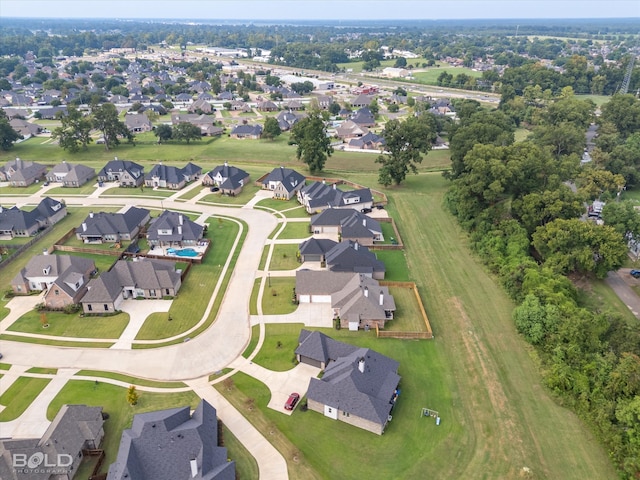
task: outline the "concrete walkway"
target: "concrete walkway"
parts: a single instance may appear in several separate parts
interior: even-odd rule
[[[186,382],[197,395],[215,406],[218,416],[226,426],[250,452],[258,463],[260,480],[284,480],[288,478],[287,464],[283,457],[251,424],[243,415],[239,412],[216,390],[209,383],[207,377]]]
[[[301,323],[308,327],[330,328],[333,327],[333,312],[330,303],[300,303],[295,312],[289,314],[275,315],[251,315],[251,326],[263,323],[278,323],[282,324],[287,323]]]
[[[130,320],[127,326],[111,349],[130,349],[133,341],[149,315],[156,312],[168,312],[172,304],[173,300],[144,300],[127,299],[122,302],[120,309],[124,312],[129,314]]]

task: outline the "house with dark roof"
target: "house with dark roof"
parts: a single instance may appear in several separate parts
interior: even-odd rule
[[[273,191],[273,198],[278,199],[289,200],[301,189],[305,186],[305,177],[301,174],[294,170],[289,168],[279,167],[280,168],[275,168],[266,176],[262,180],[262,188]]]
[[[307,405],[309,409],[320,413],[329,418],[347,423],[380,435],[384,432],[385,428],[392,417],[391,413],[400,393],[398,388],[401,378],[398,374],[399,362],[368,348],[360,348],[337,341],[320,332],[300,331],[299,345],[295,351],[298,361],[325,369],[321,379],[311,377],[307,394]]]
[[[0,477],[4,480],[72,480],[76,474],[84,456],[84,451],[100,448],[104,435],[102,407],[89,407],[85,405],[63,405],[41,438],[32,438],[0,439]],[[56,464],[55,468],[39,463],[37,468],[32,468],[26,463],[29,458],[38,458]],[[16,459],[24,460],[23,468],[16,466]]]
[[[153,127],[152,123],[146,115],[142,113],[128,113],[125,117],[125,124],[128,130],[133,133],[139,133],[152,131]]]
[[[361,127],[371,127],[375,126],[375,118],[373,114],[370,110],[368,106],[367,107],[363,107],[359,109],[356,113],[352,115],[350,120],[357,125]]]
[[[378,326],[383,329],[386,322],[393,319],[393,315],[396,309],[394,298],[389,292],[388,287],[379,285],[378,281],[362,273],[300,270],[296,272],[296,299],[301,303],[330,303],[334,314],[334,318],[340,318],[341,326],[355,331],[362,328]]]
[[[326,252],[324,260],[328,269],[335,272],[351,272],[364,274],[366,276],[379,280],[384,279],[386,269],[384,263],[377,259],[376,255],[366,247],[361,245],[357,241],[343,240]]]
[[[16,237],[28,237],[36,234],[39,230],[47,227],[53,225],[66,216],[67,213],[65,205],[58,201],[45,196],[40,202],[35,209],[29,211],[20,209],[15,206],[7,209],[0,206],[0,240],[7,240]]]
[[[34,291],[40,291],[51,290],[57,287],[60,290],[52,296],[51,303],[62,303],[60,308],[70,303],[76,303],[86,287],[89,277],[96,269],[94,261],[83,257],[68,255],[56,255],[42,254],[32,257],[11,281],[11,286],[14,293],[19,294],[28,294]],[[54,297],[71,297],[72,302],[62,298],[59,302]]]
[[[63,187],[69,187],[76,188],[81,186],[96,176],[95,169],[89,167],[81,164],[74,164],[63,161],[63,162],[53,167],[46,175],[47,182],[57,182],[62,183]]]
[[[358,125],[350,120],[346,120],[339,125],[336,129],[336,134],[339,138],[344,140],[362,137],[370,131],[366,127]]]
[[[189,182],[197,179],[202,172],[202,168],[190,162],[182,168],[165,165],[161,163],[154,165],[150,172],[145,175],[145,186],[152,187],[166,188],[174,190],[178,190],[182,188]]]
[[[336,246],[338,242],[332,240],[312,237],[301,243],[298,250],[300,255],[301,262],[324,262],[326,253]]]
[[[234,127],[231,132],[230,135],[231,138],[242,139],[259,139],[262,133],[263,128],[262,125],[256,124],[254,125],[242,124]]]
[[[166,246],[170,247],[175,246],[179,247],[196,245],[203,238],[204,227],[192,221],[182,213],[164,210],[159,216],[152,220],[147,230],[147,238],[149,245],[156,246]]]
[[[137,187],[143,184],[144,178],[144,168],[140,165],[130,161],[124,160],[118,160],[117,157],[113,160],[108,162],[98,173],[98,181],[105,182],[118,182],[120,187]]]
[[[212,105],[205,98],[199,98],[191,104],[188,109],[188,112],[192,113],[205,114],[210,114],[215,111]]]
[[[122,213],[100,212],[96,213],[90,212],[82,223],[80,227],[76,228],[76,237],[86,243],[100,243],[128,241],[135,239],[141,229],[150,219],[150,212],[146,209],[134,207],[130,207],[126,212]]]
[[[217,411],[206,400],[202,400],[191,414],[189,406],[137,414],[133,418],[132,427],[123,431],[116,460],[109,468],[107,480],[157,480],[161,479],[182,480],[236,480],[235,462],[229,461],[227,449],[218,444],[219,437]]]
[[[20,118],[14,118],[9,121],[9,123],[12,128],[26,139],[41,133],[42,127],[39,125]]]
[[[181,274],[175,270],[175,262],[152,260],[147,258],[133,261],[118,260],[110,271],[102,273],[98,278],[90,280],[87,286],[88,290],[81,300],[83,311],[88,314],[98,314],[111,313],[118,310],[123,300],[128,298],[145,299],[161,299],[165,297],[175,297],[181,285]]]
[[[303,118],[303,115],[295,113],[291,111],[282,111],[275,117],[282,131],[287,131],[291,129],[295,124]]]
[[[346,209],[329,208],[311,217],[310,225],[313,234],[325,234],[334,235],[344,240],[351,240],[356,241],[361,245],[370,246],[377,242],[384,241],[384,238],[381,226],[379,222],[356,210]]]
[[[361,94],[351,100],[350,104],[355,108],[360,108],[367,107],[377,98],[373,95]]]
[[[360,211],[371,209],[373,204],[373,197],[370,189],[368,188],[347,191],[343,191],[337,188],[337,184],[329,185],[323,182],[316,182],[311,183],[300,189],[297,193],[297,199],[305,208],[309,214],[317,213],[329,208],[355,209]]]
[[[223,194],[236,195],[240,193],[245,185],[249,184],[250,174],[243,170],[233,166],[229,166],[226,161],[223,165],[219,165],[203,176],[202,184],[206,186],[217,186]]]
[[[273,102],[269,100],[264,101],[258,102],[257,107],[259,111],[266,112],[274,112],[279,110],[279,107]]]
[[[348,144],[349,148],[359,149],[364,150],[374,150],[383,151],[387,141],[383,137],[376,134],[372,132],[369,132],[364,135],[360,137],[351,139]]]
[[[0,166],[0,181],[7,181],[11,187],[23,187],[28,186],[44,178],[47,168],[43,165],[39,164],[35,162],[25,161],[17,157],[15,160],[10,160],[2,166]]]

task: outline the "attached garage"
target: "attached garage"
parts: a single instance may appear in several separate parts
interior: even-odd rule
[[[311,295],[311,303],[331,303],[331,295]]]
[[[300,295],[298,299],[300,303],[310,303],[311,301],[311,296],[307,294],[305,295]]]

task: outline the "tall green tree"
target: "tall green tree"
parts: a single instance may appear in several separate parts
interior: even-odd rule
[[[391,120],[387,122],[383,134],[385,141],[385,154],[379,156],[375,161],[382,165],[379,170],[378,182],[386,187],[394,182],[397,186],[404,181],[408,172],[417,173],[417,164],[422,163],[422,155],[427,153],[430,149],[437,136],[435,122],[430,114],[424,114],[418,117],[410,117],[405,121]]]
[[[265,121],[263,130],[262,137],[272,140],[276,138],[277,136],[281,135],[282,131],[276,118],[272,117],[268,117]]]
[[[124,123],[119,120],[116,106],[110,103],[105,103],[99,106],[95,106],[92,110],[93,119],[92,121],[93,127],[100,131],[104,137],[105,151],[120,144],[120,138],[126,139],[129,143],[133,143],[133,136]]]
[[[570,273],[593,274],[598,278],[604,278],[608,271],[618,269],[625,261],[627,254],[627,248],[622,235],[612,227],[583,221],[579,219],[557,219],[537,229],[533,236],[533,245],[545,261],[545,265],[562,274]]]
[[[640,130],[640,100],[636,99],[634,94],[617,94],[612,97],[610,101],[601,106],[601,115],[598,122],[608,122],[613,124],[616,128],[620,135],[624,138]]]
[[[296,155],[297,159],[302,161],[307,164],[311,173],[321,172],[327,159],[333,154],[333,149],[329,138],[327,135],[326,128],[321,116],[318,112],[312,112],[309,116],[296,123],[291,131],[291,136],[289,142],[290,145],[297,145]]]
[[[640,238],[640,211],[635,209],[635,205],[633,201],[628,200],[620,202],[607,202],[602,211],[602,218],[606,225],[611,226],[622,235],[632,234],[635,238]]]
[[[0,109],[0,149],[6,151],[13,147],[14,142],[18,140],[24,137],[18,132],[11,127],[10,123],[5,111],[2,109]]]
[[[172,139],[179,141],[184,141],[188,144],[193,140],[202,140],[202,135],[200,127],[187,122],[183,122],[178,124],[173,127]]]
[[[166,124],[161,124],[156,126],[154,130],[154,134],[158,139],[158,144],[169,141],[173,135],[173,130],[171,126]]]
[[[92,127],[92,121],[76,108],[70,105],[68,107],[66,115],[60,112],[56,115],[61,124],[61,126],[54,129],[52,133],[52,138],[57,139],[60,147],[72,153],[76,153],[81,149],[86,149],[88,145],[92,140],[90,134]]]

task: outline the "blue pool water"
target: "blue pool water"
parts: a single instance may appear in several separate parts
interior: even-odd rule
[[[168,248],[166,253],[170,254],[183,257],[194,257],[198,256],[198,252],[191,248],[187,248],[178,250],[172,248]]]

